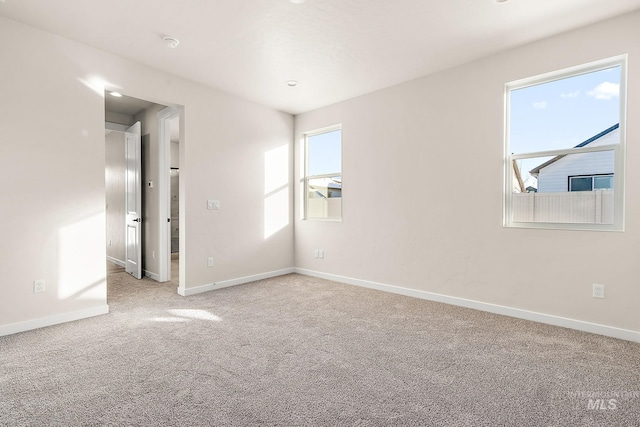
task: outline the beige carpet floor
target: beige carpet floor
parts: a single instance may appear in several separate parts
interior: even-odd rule
[[[177,296],[175,283],[160,284],[147,279],[136,281],[117,268],[109,274],[108,315],[22,333],[0,338],[0,426],[67,426],[120,425],[149,426],[300,426],[304,425],[323,426],[640,426],[640,345],[606,337],[326,281],[294,274],[188,297]]]

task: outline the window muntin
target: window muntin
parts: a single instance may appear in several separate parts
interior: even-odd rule
[[[342,216],[342,130],[337,126],[305,134],[305,176],[304,180],[305,214],[305,219],[341,220]]]
[[[624,215],[624,132],[626,81],[626,55],[561,71],[505,84],[506,101],[504,225],[511,227],[622,230]],[[583,193],[581,201],[575,193],[599,189],[610,190],[605,198],[613,204],[606,215],[570,215],[568,211],[583,209],[587,195]],[[543,212],[542,208],[555,211]],[[578,209],[574,206],[582,203]]]

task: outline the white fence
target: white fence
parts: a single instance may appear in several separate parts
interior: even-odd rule
[[[607,190],[595,190],[597,191],[525,193],[513,193],[513,222],[543,222],[566,223],[583,223],[612,224],[614,216],[614,202],[613,191]]]
[[[341,198],[316,198],[308,198],[308,205],[307,218],[341,219]]]

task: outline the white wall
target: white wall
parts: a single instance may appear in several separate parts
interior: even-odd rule
[[[293,231],[291,222],[266,239],[264,235],[265,173],[265,152],[283,146],[290,160],[293,117],[141,65],[122,58],[4,18],[0,18],[0,38],[13,41],[0,45],[0,127],[3,133],[0,148],[2,180],[13,184],[1,188],[0,198],[12,207],[2,210],[2,224],[6,229],[0,244],[3,278],[0,284],[0,334],[105,312],[107,308],[106,289],[104,89],[117,90],[132,97],[182,106],[180,148],[181,235],[185,237],[181,246],[180,283],[186,290],[217,282],[272,272],[293,267]],[[33,279],[45,279],[47,290],[42,294],[32,294]],[[207,198],[220,199],[222,210],[206,210]],[[280,201],[291,205],[291,192],[289,188]],[[214,256],[215,266],[208,269],[206,259]],[[285,185],[291,185],[289,171]]]
[[[170,146],[170,167],[173,168],[179,168],[179,142],[175,141],[171,141]],[[176,119],[172,120],[172,126],[174,125],[173,124]]]
[[[125,155],[125,133],[117,131],[109,131],[105,136],[105,142],[106,146],[105,153],[106,157],[105,162],[105,189],[107,256],[112,260],[121,263],[124,267],[125,259],[125,219],[126,215],[125,208],[125,174],[126,170]]]
[[[621,54],[629,53],[627,165],[640,164],[640,127],[634,118],[640,114],[640,65],[640,13],[634,13],[371,94],[296,116],[296,195],[300,194],[302,132],[341,123],[343,131],[343,222],[301,221],[300,203],[296,203],[295,255],[298,268],[328,275],[402,287],[619,328],[640,332],[638,245],[640,238],[640,192],[633,190],[640,185],[640,168],[627,168],[626,227],[625,233],[502,228],[504,83]],[[606,299],[592,299],[592,283],[604,284],[607,290]],[[325,259],[314,259],[314,249],[324,249]]]
[[[105,111],[105,121],[108,122],[120,124],[130,126],[134,124],[135,120],[133,116],[128,115],[115,112],[111,111]]]

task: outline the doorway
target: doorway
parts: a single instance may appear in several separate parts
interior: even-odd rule
[[[109,269],[126,265],[123,234],[124,220],[116,209],[125,196],[123,191],[114,190],[114,181],[117,188],[127,184],[123,175],[124,149],[117,144],[118,134],[137,120],[142,123],[142,177],[141,181],[142,199],[142,234],[140,242],[142,250],[141,259],[143,275],[159,282],[171,281],[178,285],[179,257],[177,252],[172,263],[171,246],[171,217],[175,216],[176,236],[179,242],[179,208],[174,216],[171,209],[171,202],[174,195],[178,203],[180,199],[179,191],[171,191],[171,161],[175,162],[179,172],[179,154],[171,156],[171,141],[179,147],[180,109],[126,96],[115,97],[109,92],[105,92],[105,136],[106,152],[105,175],[107,194],[106,198],[107,224],[107,260],[110,265]],[[173,114],[166,120],[168,110]]]

